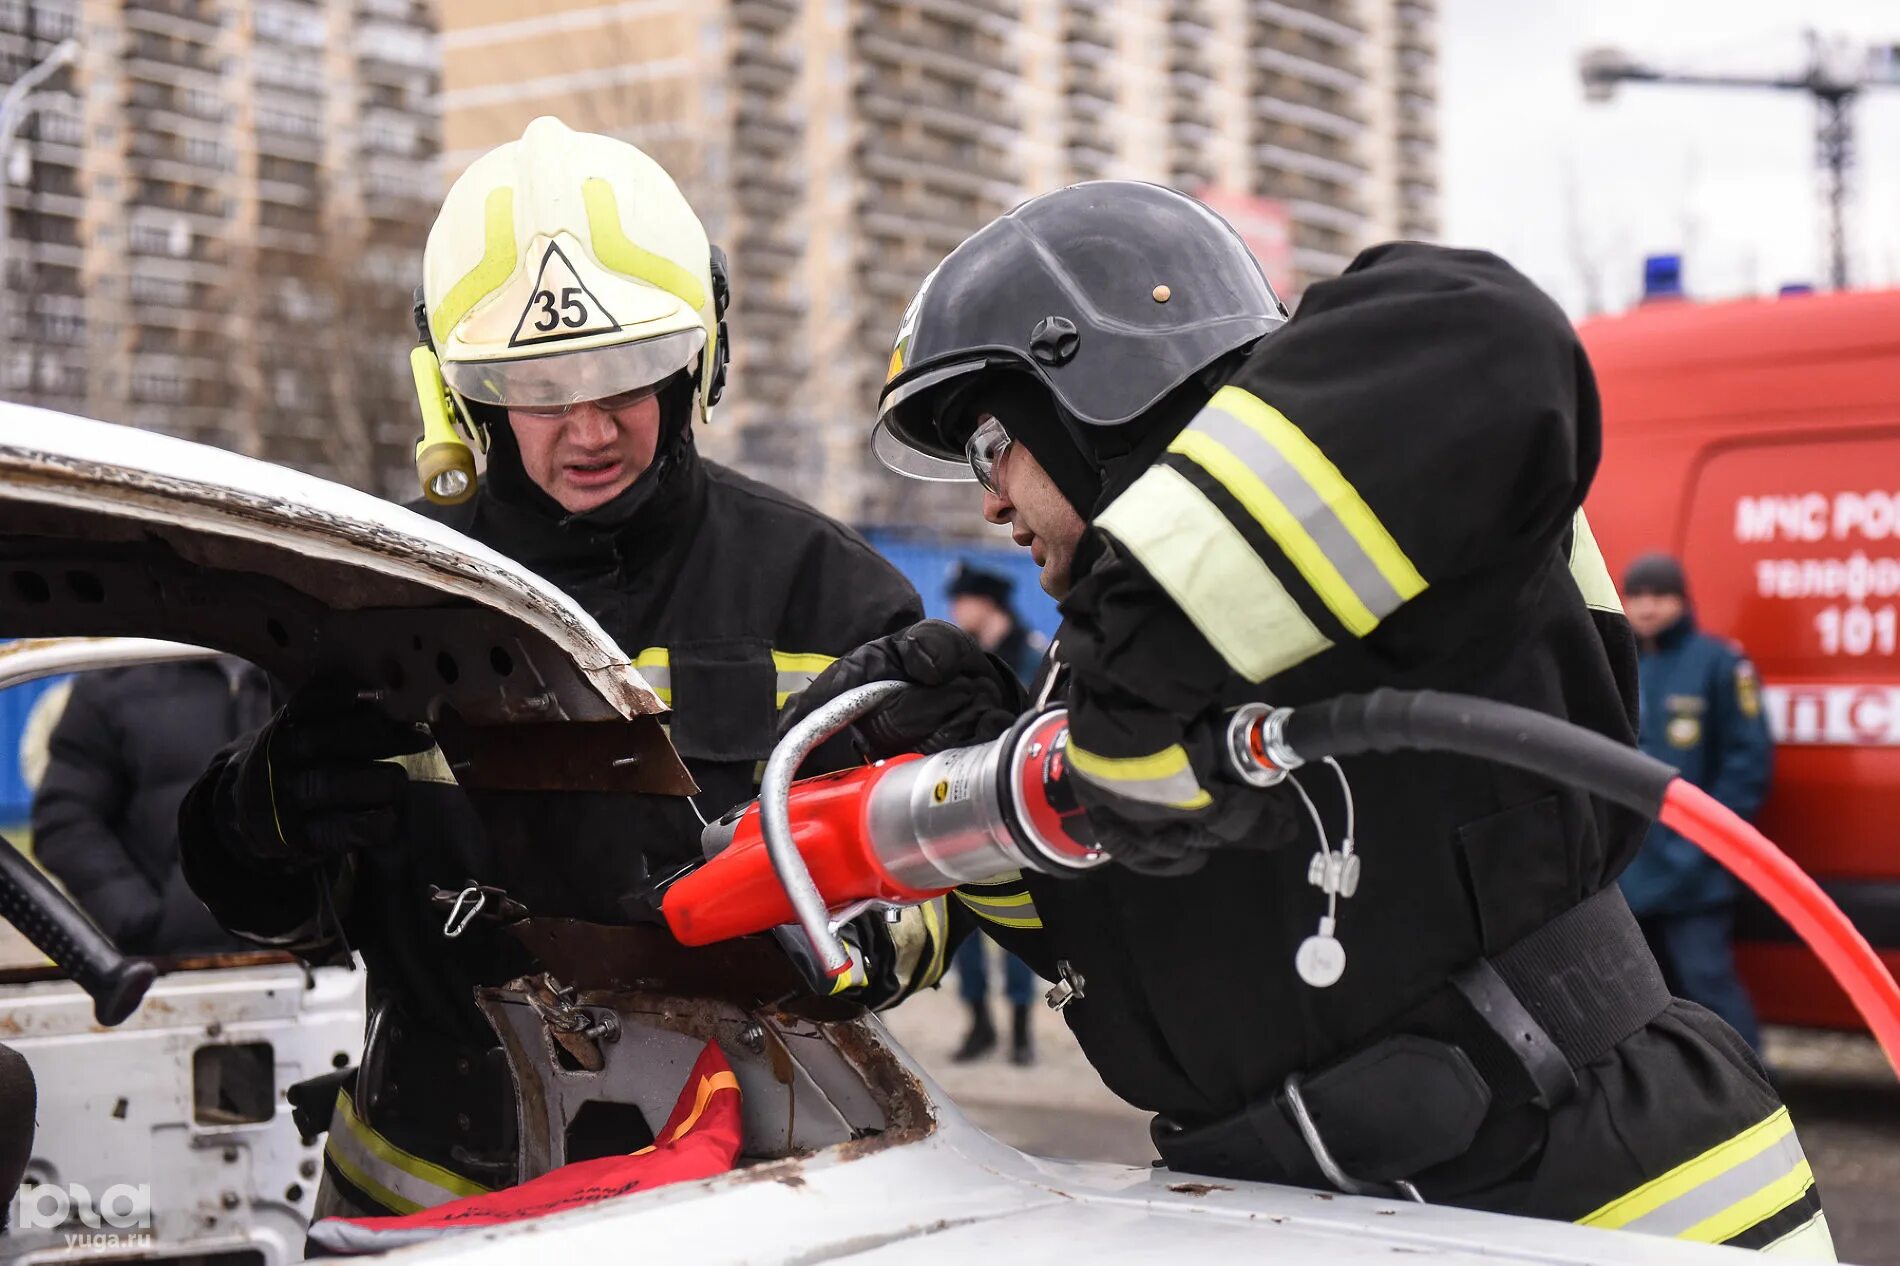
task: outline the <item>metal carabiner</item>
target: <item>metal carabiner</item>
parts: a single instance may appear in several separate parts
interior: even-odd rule
[[[444,937],[453,939],[461,935],[486,906],[487,894],[479,885],[470,884],[458,893],[443,928]],[[474,900],[464,915],[464,906],[470,902],[471,896]]]

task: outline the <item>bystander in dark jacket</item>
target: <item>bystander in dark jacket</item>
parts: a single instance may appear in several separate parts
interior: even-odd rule
[[[271,713],[268,678],[254,667],[230,657],[91,672],[76,678],[68,703],[51,736],[47,767],[32,809],[33,848],[39,862],[61,881],[86,914],[126,953],[162,955],[248,948],[224,931],[186,883],[180,868],[177,819],[184,795],[220,748],[267,721]]]

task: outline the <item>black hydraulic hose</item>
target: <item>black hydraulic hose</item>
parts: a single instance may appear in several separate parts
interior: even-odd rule
[[[1485,758],[1569,784],[1653,818],[1660,813],[1664,796],[1677,771],[1663,762],[1613,740],[1560,719],[1519,706],[1459,694],[1383,689],[1364,694],[1342,696],[1293,709],[1282,732],[1287,746],[1303,759],[1410,750],[1442,751]]]

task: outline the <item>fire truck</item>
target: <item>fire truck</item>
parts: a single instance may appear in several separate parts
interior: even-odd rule
[[[1667,550],[1684,560],[1697,619],[1704,630],[1739,641],[1759,669],[1777,747],[1772,790],[1758,824],[1829,892],[1893,969],[1900,969],[1900,294],[1900,290],[1801,295],[1706,304],[1671,299],[1584,324],[1580,331],[1596,372],[1605,417],[1605,456],[1586,510],[1613,575],[1646,550]],[[1764,907],[1749,904],[1738,918],[1737,959],[1766,1021],[1818,1027],[1859,1027],[1853,1009],[1819,963]]]

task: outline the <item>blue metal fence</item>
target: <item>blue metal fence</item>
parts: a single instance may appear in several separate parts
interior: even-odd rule
[[[1038,584],[1039,570],[1025,550],[1014,546],[995,546],[949,541],[887,529],[870,529],[864,533],[871,543],[911,581],[924,601],[927,615],[948,618],[948,601],[943,590],[960,560],[1009,577],[1015,583],[1013,602],[1024,623],[1050,637],[1060,623],[1055,601],[1043,592]]]

